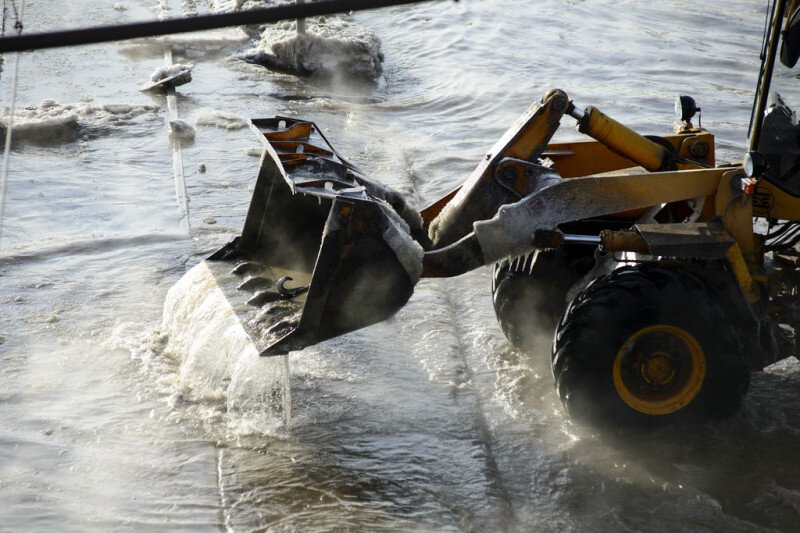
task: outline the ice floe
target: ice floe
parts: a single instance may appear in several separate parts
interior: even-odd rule
[[[271,69],[306,75],[316,75],[328,77],[340,76],[364,78],[375,78],[381,74],[383,58],[380,39],[369,29],[352,22],[342,17],[319,17],[306,20],[306,33],[297,33],[295,21],[287,21],[265,27],[255,49],[248,51],[242,56],[245,61],[263,65]]]
[[[152,118],[156,118],[159,107],[151,105],[82,103],[70,104],[61,104],[53,100],[44,100],[41,104],[18,109],[15,114],[13,126],[13,142],[46,145],[61,144],[77,141],[83,134],[96,135],[107,134],[116,127],[130,124],[131,120],[141,115],[151,114]],[[0,135],[5,136],[9,119],[7,112],[0,117]]]

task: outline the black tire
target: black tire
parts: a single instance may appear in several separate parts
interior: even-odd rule
[[[631,267],[624,267],[594,281],[570,305],[557,330],[553,346],[552,370],[561,401],[572,418],[596,425],[638,425],[694,423],[727,416],[737,411],[749,386],[750,376],[746,346],[740,332],[741,316],[732,316],[731,309],[742,309],[701,276],[676,267],[643,264]]]
[[[536,252],[510,260],[506,260],[495,265],[492,290],[494,308],[497,319],[507,339],[520,350],[531,353],[542,346],[541,339],[546,335],[548,347],[554,329],[569,304],[568,295],[571,288],[588,274],[595,264],[592,248],[584,246],[563,246],[559,249]]]

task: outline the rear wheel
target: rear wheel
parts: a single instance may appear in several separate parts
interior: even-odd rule
[[[553,348],[552,369],[560,398],[571,417],[599,425],[618,425],[697,422],[729,415],[737,410],[748,388],[750,375],[744,340],[735,325],[742,317],[731,317],[728,310],[740,306],[727,304],[724,296],[700,276],[681,269],[657,265],[640,265],[620,269],[595,281],[574,300],[558,327]]]

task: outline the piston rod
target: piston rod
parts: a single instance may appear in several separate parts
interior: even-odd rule
[[[576,244],[593,245],[598,246],[603,244],[603,239],[599,236],[584,235],[564,234],[563,237],[563,243],[568,244]]]

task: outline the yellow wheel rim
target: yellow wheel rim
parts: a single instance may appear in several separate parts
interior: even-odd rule
[[[696,338],[682,328],[660,324],[641,329],[633,334],[625,341],[615,357],[613,371],[613,379],[616,390],[622,400],[632,409],[648,415],[664,415],[676,412],[691,402],[696,396],[702,387],[706,372],[706,364],[704,352]]]

